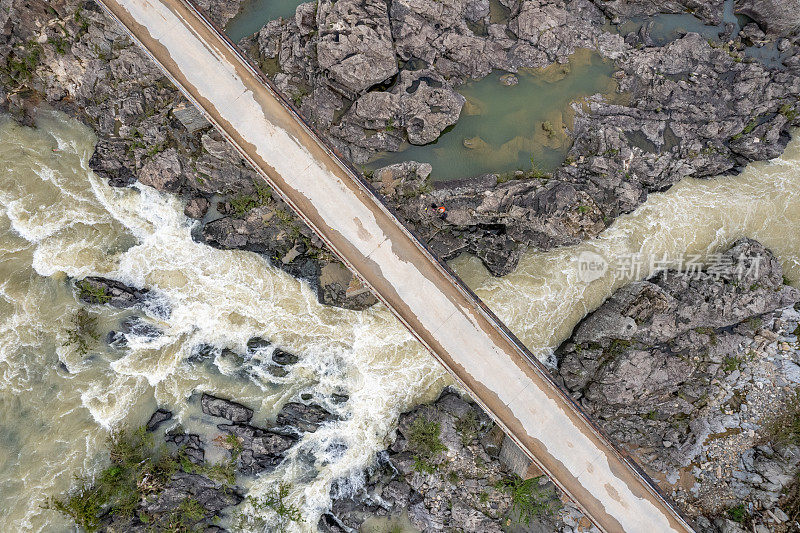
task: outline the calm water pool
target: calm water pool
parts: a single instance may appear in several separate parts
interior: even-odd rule
[[[303,1],[297,0],[251,0],[244,3],[240,12],[226,26],[225,31],[232,40],[236,42],[257,32],[270,21],[279,17],[289,18],[294,16],[296,9]]]
[[[460,86],[458,90],[467,100],[458,123],[435,142],[424,146],[405,145],[402,151],[379,155],[366,166],[374,169],[388,164],[410,160],[429,162],[433,167],[433,180],[447,180],[469,177],[492,172],[504,172],[531,169],[531,157],[539,169],[552,170],[563,162],[570,145],[563,126],[571,126],[572,111],[570,104],[597,93],[614,93],[616,85],[611,76],[615,67],[590,50],[577,50],[567,65],[552,65],[546,69],[522,71],[517,74],[519,83],[509,87],[500,82],[504,72],[495,72],[483,79]]]

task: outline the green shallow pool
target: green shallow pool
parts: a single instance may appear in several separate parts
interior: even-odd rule
[[[236,42],[257,32],[270,21],[281,17],[293,19],[296,9],[303,1],[299,0],[251,0],[244,3],[240,11],[225,27],[225,31],[232,40]]]
[[[553,65],[545,69],[522,71],[517,74],[518,84],[509,86],[504,85],[501,78],[507,73],[497,71],[479,81],[463,85],[457,89],[467,100],[457,124],[444,134],[434,143],[423,146],[405,145],[400,152],[380,154],[366,166],[373,169],[389,164],[409,160],[428,162],[433,166],[433,180],[451,180],[488,173],[531,169],[531,157],[539,169],[547,171],[555,168],[563,162],[570,145],[564,126],[571,126],[573,113],[570,104],[597,93],[614,93],[616,85],[611,76],[615,67],[590,50],[578,50],[567,65]]]

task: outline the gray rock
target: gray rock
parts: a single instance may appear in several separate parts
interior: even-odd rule
[[[142,303],[149,292],[147,289],[139,289],[125,285],[124,283],[118,281],[100,277],[91,276],[75,282],[76,287],[79,299],[87,303],[94,304],[107,304],[117,308],[130,308]]]
[[[177,152],[173,147],[156,155],[142,166],[138,178],[140,183],[147,185],[159,190],[173,192],[177,192],[180,188],[184,179],[184,171],[179,157]]]
[[[165,409],[160,408],[156,411],[155,411],[148,421],[146,425],[146,430],[150,432],[155,431],[159,427],[165,422],[171,419],[173,415],[170,411]]]
[[[285,459],[285,452],[297,442],[297,437],[290,435],[286,435],[244,424],[222,424],[217,427],[225,433],[231,434],[237,437],[241,445],[242,450],[237,459],[238,470],[247,475],[273,471]]]
[[[188,200],[184,209],[184,213],[187,217],[195,219],[202,219],[208,211],[210,205],[208,200],[202,197],[198,197]]]
[[[338,417],[317,404],[306,404],[295,402],[289,402],[282,407],[277,416],[276,421],[276,425],[287,427],[299,434],[307,432],[315,432],[319,427],[328,422],[333,421],[338,419]]]
[[[328,80],[335,89],[340,90],[350,97],[360,94],[373,85],[385,81],[397,72],[397,63],[395,58],[387,7],[387,3],[377,0],[339,0],[335,2],[325,0],[318,3],[319,38],[317,44],[317,57],[320,69],[327,74]]]
[[[735,12],[749,17],[756,21],[770,36],[787,37],[794,37],[800,29],[800,1],[796,0],[735,0],[734,5]]]
[[[201,400],[201,406],[203,413],[213,416],[224,418],[236,423],[245,423],[250,421],[254,411],[238,403],[203,393]]]

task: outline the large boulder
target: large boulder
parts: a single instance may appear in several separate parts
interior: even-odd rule
[[[221,424],[216,427],[227,434],[234,435],[240,443],[241,451],[236,458],[239,471],[248,475],[274,470],[285,458],[285,452],[295,444],[298,440],[296,436],[283,434],[245,424]]]
[[[335,2],[325,0],[318,3],[319,39],[317,45],[317,57],[320,69],[325,72],[332,86],[350,97],[360,94],[373,85],[386,81],[398,71],[391,34],[387,3],[381,0],[339,0]]]
[[[94,276],[89,276],[80,281],[76,281],[75,285],[78,291],[78,298],[86,303],[95,304],[108,304],[114,307],[121,308],[129,308],[142,303],[149,291],[146,289],[139,289],[125,285],[124,283],[115,280]]]
[[[795,37],[800,29],[800,0],[735,0],[734,5],[735,12],[749,17],[756,21],[767,34],[773,37]]]

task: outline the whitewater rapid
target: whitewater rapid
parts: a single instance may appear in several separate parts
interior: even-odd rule
[[[22,531],[62,531],[67,525],[56,513],[38,509],[45,497],[67,490],[75,473],[97,471],[105,458],[104,439],[110,427],[142,425],[157,406],[169,407],[186,428],[198,427],[199,413],[188,399],[202,390],[238,400],[256,410],[256,423],[271,418],[284,403],[305,393],[343,419],[304,437],[281,468],[247,485],[254,495],[266,491],[278,478],[292,484],[291,500],[303,506],[306,521],[301,528],[310,531],[328,505],[331,481],[346,476],[357,486],[360,471],[389,443],[397,415],[417,403],[433,399],[451,380],[382,305],[360,312],[321,306],[307,284],[294,280],[254,253],[218,250],[192,241],[193,222],[185,217],[179,200],[146,187],[114,189],[87,168],[96,138],[86,127],[55,113],[42,113],[36,130],[0,118],[0,425],[0,446],[9,452],[0,456],[0,521]],[[525,255],[517,271],[501,279],[491,277],[474,257],[462,257],[452,263],[456,270],[538,357],[546,360],[584,314],[598,305],[622,283],[609,275],[588,283],[579,276],[575,258],[589,250],[611,259],[630,253],[679,256],[684,253],[706,255],[723,249],[742,235],[757,238],[779,255],[790,282],[800,279],[800,143],[794,140],[781,160],[751,165],[742,175],[711,180],[685,180],[666,193],[653,195],[638,211],[619,219],[600,238],[575,247]],[[68,317],[79,307],[68,280],[91,275],[103,276],[152,290],[143,318],[162,332],[157,338],[131,335],[124,350],[104,346],[84,358],[64,345]],[[191,357],[203,343],[244,353],[248,339],[259,336],[301,357],[285,377],[275,377],[267,371],[268,352],[239,365],[220,355],[212,365]],[[133,312],[93,306],[103,332],[114,329]],[[350,395],[343,405],[330,401],[333,393]]]

